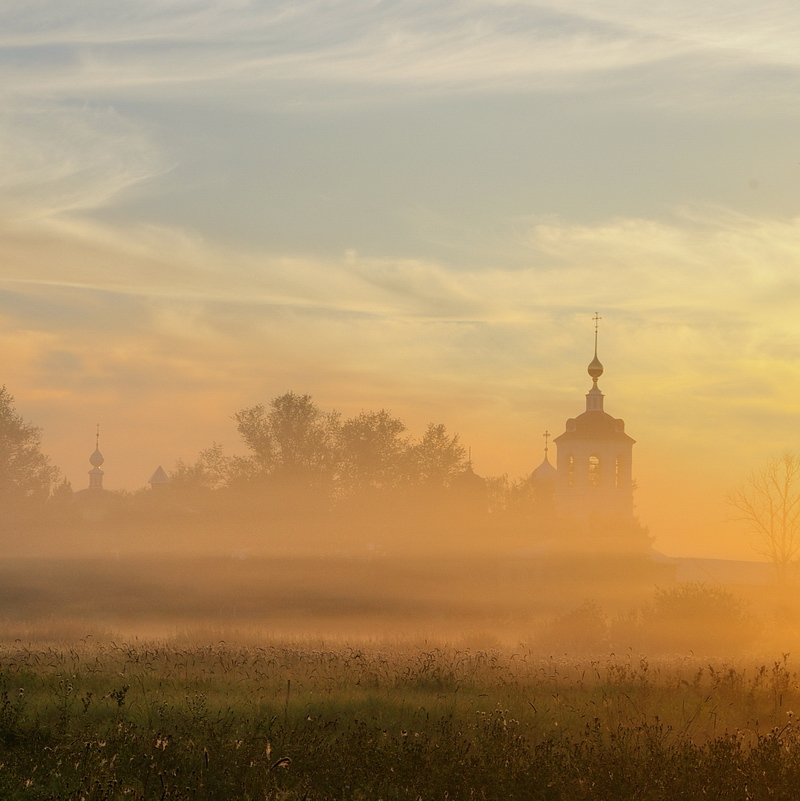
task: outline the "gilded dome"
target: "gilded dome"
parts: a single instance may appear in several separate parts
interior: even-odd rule
[[[595,352],[595,355],[592,361],[588,366],[587,371],[592,378],[596,380],[603,374],[604,369],[602,364],[599,359]]]

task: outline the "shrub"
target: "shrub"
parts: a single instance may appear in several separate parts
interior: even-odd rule
[[[609,646],[608,628],[606,616],[598,604],[591,600],[585,600],[582,604],[551,621],[540,633],[537,644],[544,650],[579,654],[588,654],[607,651]]]
[[[697,583],[683,583],[671,587],[657,588],[651,601],[617,619],[612,626],[612,639],[616,647],[622,648],[631,646],[652,653],[662,652],[733,653],[752,645],[759,631],[759,626],[745,601],[722,587]]]

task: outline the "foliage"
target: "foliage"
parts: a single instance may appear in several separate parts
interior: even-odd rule
[[[226,485],[230,481],[232,470],[231,460],[225,456],[221,445],[215,442],[212,446],[200,452],[195,462],[191,464],[179,459],[174,470],[170,475],[171,484],[178,490],[201,491],[208,491],[218,489]]]
[[[430,423],[420,442],[412,446],[410,454],[414,479],[424,486],[431,488],[441,488],[450,485],[454,478],[466,469],[465,449],[460,443],[458,433],[449,437],[444,425]]]
[[[539,646],[554,652],[565,652],[575,654],[587,654],[607,652],[609,648],[609,635],[606,615],[596,602],[586,599],[581,605],[559,616],[544,627],[537,640]]]
[[[405,434],[406,425],[383,409],[378,412],[363,412],[342,424],[340,435],[342,475],[345,490],[365,491],[370,489],[385,490],[397,488],[408,475],[410,440]]]
[[[327,483],[332,476],[335,460],[335,441],[339,427],[338,415],[334,413],[326,415],[317,407],[310,396],[289,392],[272,400],[268,408],[261,404],[240,411],[234,416],[240,434],[251,451],[256,474],[270,475],[281,480],[311,486]]]
[[[684,652],[693,651],[704,653],[737,652],[751,645],[760,631],[758,624],[750,612],[747,603],[723,587],[698,583],[683,583],[672,586],[657,588],[651,601],[617,620],[612,629],[612,637],[617,647],[634,646],[650,652]]]
[[[745,523],[751,532],[757,536],[760,544],[757,548],[775,567],[779,584],[784,585],[795,575],[800,549],[800,457],[788,452],[781,457],[771,460],[762,470],[752,473],[746,482],[727,496],[727,502],[736,511],[734,519]]]
[[[41,505],[47,500],[60,472],[51,464],[48,457],[41,452],[41,430],[26,422],[14,407],[14,400],[4,385],[0,390],[0,508],[2,516],[7,520],[16,513],[24,512]]]

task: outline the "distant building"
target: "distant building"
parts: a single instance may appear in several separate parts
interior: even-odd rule
[[[613,417],[603,410],[604,397],[597,384],[604,370],[597,354],[597,329],[596,325],[594,358],[587,368],[593,384],[586,396],[586,409],[581,415],[567,420],[564,433],[554,439],[557,449],[556,484],[556,503],[560,514],[582,524],[606,522],[633,522],[632,450],[635,440],[626,434],[624,421]]]
[[[651,555],[652,562],[670,566],[674,572],[673,580],[680,583],[698,583],[708,585],[774,585],[776,576],[775,566],[768,562],[758,561],[692,557],[670,557],[654,550]]]
[[[557,482],[557,470],[548,459],[550,434],[548,430],[544,435],[546,439],[543,462],[532,472],[529,480],[534,499],[541,512],[548,513],[553,511]]]
[[[168,487],[171,482],[169,477],[163,469],[160,464],[151,477],[148,482],[153,490],[160,491]]]
[[[486,480],[473,471],[471,454],[465,470],[453,477],[451,485],[451,492],[457,503],[459,509],[470,517],[477,518],[485,516],[488,508],[488,496]]]
[[[88,471],[89,479],[88,487],[73,494],[73,501],[81,518],[89,522],[97,522],[106,516],[115,501],[114,494],[104,489],[103,484],[104,471],[100,467],[106,462],[99,448],[99,424],[96,434],[96,448],[89,458],[92,469]]]

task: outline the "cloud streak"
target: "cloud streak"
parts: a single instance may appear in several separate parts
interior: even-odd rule
[[[285,87],[299,84],[426,87],[431,91],[529,91],[533,88],[565,88],[565,81],[657,63],[696,57],[703,52],[719,62],[765,64],[800,67],[796,44],[800,13],[788,1],[755,7],[752,3],[697,5],[686,2],[642,5],[622,2],[589,3],[573,0],[566,2],[516,3],[439,1],[382,3],[352,1],[335,3],[318,1],[283,4],[183,2],[149,2],[119,9],[99,1],[73,5],[39,2],[37,14],[32,9],[0,11],[0,51],[23,91],[97,95],[112,90],[146,88],[148,93],[178,91],[230,91],[232,86]]]
[[[513,230],[483,238],[483,258],[472,258],[470,269],[462,269],[457,261],[363,257],[351,250],[337,258],[290,257],[226,248],[180,230],[157,225],[120,229],[72,217],[18,225],[4,231],[5,282],[81,287],[135,295],[328,309],[358,314],[451,320],[490,320],[524,316],[537,303],[528,299],[537,296],[556,300],[567,294],[575,306],[598,303],[631,310],[646,300],[648,311],[713,309],[717,303],[742,307],[740,312],[757,320],[762,310],[794,304],[800,295],[796,264],[800,246],[800,218],[780,220],[750,217],[724,209],[694,205],[677,211],[670,222],[631,218],[609,219],[596,224],[577,224],[555,218],[520,220]],[[508,255],[511,267],[496,262],[491,255],[498,250]]]

